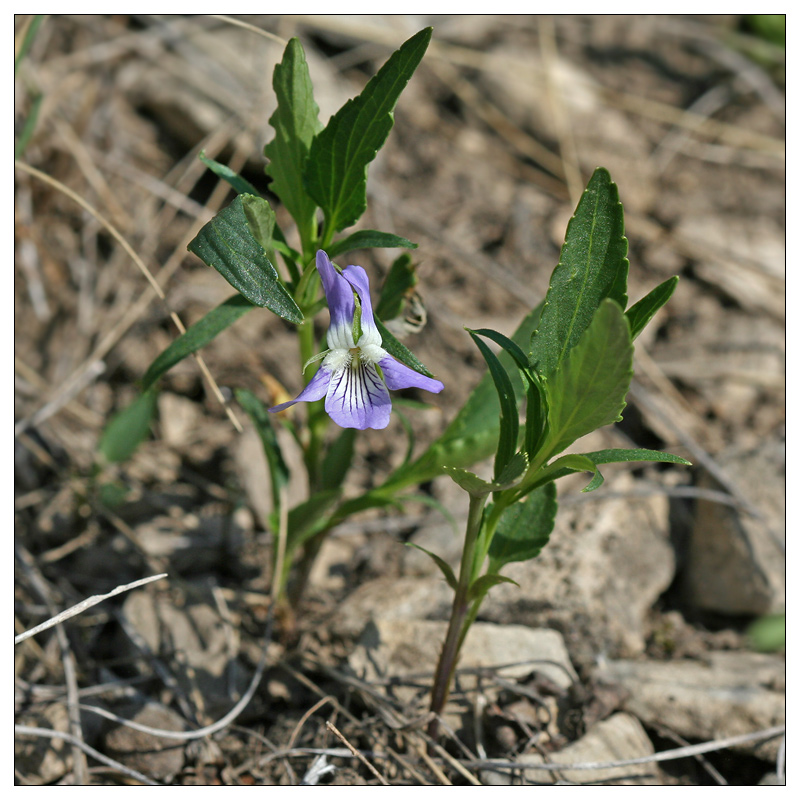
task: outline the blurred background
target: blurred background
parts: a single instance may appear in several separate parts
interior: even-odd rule
[[[581,676],[604,654],[660,658],[746,647],[749,622],[785,607],[785,467],[785,19],[781,16],[258,16],[240,17],[131,15],[16,17],[15,125],[18,167],[15,171],[15,530],[20,568],[16,592],[18,633],[44,618],[40,579],[58,608],[159,570],[171,572],[171,605],[185,603],[212,590],[225,600],[240,631],[242,653],[260,635],[269,591],[266,472],[257,435],[233,407],[245,430],[239,433],[192,358],[164,377],[153,434],[128,462],[99,470],[96,445],[109,416],[132,401],[148,364],[176,337],[170,311],[188,326],[233,293],[220,276],[186,251],[187,242],[234,194],[197,160],[200,150],[243,175],[271,200],[262,154],[275,104],[270,78],[288,37],[301,37],[323,122],[362,86],[400,43],[427,24],[435,26],[431,48],[399,101],[389,141],[370,168],[369,208],[359,227],[392,231],[417,242],[420,306],[405,341],[447,387],[428,409],[408,411],[420,447],[441,432],[482,375],[483,362],[462,327],[491,327],[510,335],[526,312],[543,298],[572,211],[595,167],[608,167],[625,208],[632,303],[672,274],[682,277],[676,293],[637,342],[636,377],[623,424],[597,434],[583,449],[632,445],[670,450],[694,462],[693,470],[649,467],[626,477],[610,468],[606,486],[586,501],[579,482],[564,485],[562,533],[549,556],[510,575],[537,588],[502,587],[484,611],[490,621],[550,625],[562,631]],[[386,519],[367,517],[332,539],[316,572],[308,619],[329,621],[333,637],[357,636],[366,614],[357,598],[371,582],[393,597],[404,579],[420,596],[417,617],[444,618],[449,601],[432,569],[399,541],[413,540],[455,559],[459,545],[439,515],[420,504]],[[223,397],[244,386],[269,403],[281,386],[294,395],[302,386],[292,330],[266,311],[249,313],[202,352]],[[118,643],[120,618],[102,607],[79,619],[82,686],[101,682],[109,669],[127,677],[142,675],[141,653]],[[386,432],[367,431],[350,481],[353,489],[378,482],[405,455],[405,434],[396,420]],[[17,649],[17,675],[24,685],[59,682],[62,666],[29,644]],[[148,267],[167,299],[160,300],[127,253],[79,199],[116,227]],[[424,489],[459,518],[466,512],[462,497],[443,479]],[[397,252],[354,254],[379,284]],[[604,519],[592,556],[569,537]],[[42,762],[29,754],[20,771],[42,777]],[[283,208],[275,208],[291,244],[296,243]],[[119,604],[116,613],[133,620],[135,609]],[[73,768],[58,761],[50,781]],[[27,32],[37,26],[28,51],[20,51]]]

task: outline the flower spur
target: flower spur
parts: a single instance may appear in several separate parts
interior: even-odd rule
[[[278,412],[298,402],[311,402],[325,398],[325,410],[334,422],[343,428],[382,429],[388,425],[391,412],[391,401],[388,391],[416,387],[434,393],[440,392],[444,387],[440,381],[424,376],[393,358],[382,346],[382,339],[374,320],[369,291],[369,278],[361,266],[348,266],[340,275],[324,251],[318,250],[316,258],[316,265],[320,275],[330,311],[330,324],[327,336],[329,350],[321,355],[322,362],[316,374],[305,388],[295,399],[271,408],[269,412]]]

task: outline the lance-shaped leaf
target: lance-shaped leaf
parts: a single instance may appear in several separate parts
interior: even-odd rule
[[[252,184],[229,167],[206,156],[204,151],[200,151],[199,160],[208,167],[212,172],[225,181],[239,194],[250,194],[258,197],[258,192]]]
[[[493,573],[487,573],[476,579],[470,586],[467,595],[467,601],[473,603],[476,601],[481,601],[491,588],[502,583],[510,583],[518,587],[518,583],[509,577]]]
[[[549,427],[547,439],[543,447],[550,457],[559,453],[579,438],[601,427],[620,420],[633,371],[633,347],[628,324],[620,307],[614,300],[604,300],[583,335],[553,376],[545,385],[548,405]]]
[[[281,489],[288,486],[290,475],[289,470],[284,460],[271,419],[263,403],[251,392],[245,389],[236,389],[235,394],[237,400],[253,422],[261,440],[270,474],[273,509],[278,515],[281,507]]]
[[[399,248],[416,249],[418,245],[400,236],[390,233],[367,229],[358,231],[335,242],[330,245],[327,252],[331,259],[341,254],[361,249],[378,248]]]
[[[515,484],[522,476],[528,465],[528,459],[524,453],[516,453],[511,459],[495,481],[486,481],[470,471],[456,467],[443,466],[443,471],[452,478],[455,483],[470,494],[477,497],[504,490]]]
[[[513,359],[525,379],[527,403],[525,427],[525,438],[524,451],[527,455],[529,460],[533,460],[546,436],[547,430],[547,401],[544,385],[544,379],[533,369],[528,364],[528,359],[521,347],[515,342],[496,331],[488,329],[481,329],[475,332],[491,339],[501,346]]]
[[[494,476],[496,480],[510,462],[515,453],[519,436],[519,415],[514,388],[508,373],[497,357],[474,331],[468,330],[472,339],[478,347],[487,363],[492,380],[494,381],[500,403],[500,428],[498,444],[494,465]]]
[[[626,311],[627,316],[631,330],[631,336],[634,341],[657,312],[670,298],[675,290],[679,280],[677,275],[662,283]]]
[[[394,320],[402,313],[407,297],[412,293],[418,282],[415,266],[409,253],[404,253],[395,259],[383,283],[375,312],[381,319]]]
[[[444,576],[447,583],[453,591],[457,591],[458,586],[458,582],[452,569],[447,562],[437,555],[421,546],[411,542],[407,542],[406,546],[412,547],[423,552],[431,558],[436,564]]]
[[[505,564],[532,559],[537,556],[548,541],[554,525],[557,508],[556,491],[554,483],[550,482],[528,494],[526,499],[510,506],[502,515],[489,547],[489,573],[497,573]]]
[[[592,492],[604,483],[604,477],[596,465],[611,463],[647,462],[672,463],[691,467],[691,462],[673,454],[641,448],[631,449],[610,449],[581,454],[595,465],[595,474],[591,481],[581,492]]]
[[[443,466],[468,467],[488,457],[496,451],[499,429],[499,399],[491,377],[487,372],[472,392],[464,405],[439,438],[413,462],[395,471],[384,486],[396,491],[403,487],[429,480],[441,474]],[[525,317],[512,337],[517,344],[527,344],[538,321],[541,306],[537,306]],[[510,355],[504,352],[497,356],[508,373],[517,396],[521,398],[523,391],[522,379]]]
[[[351,428],[342,429],[334,441],[330,444],[323,461],[321,472],[321,490],[338,489],[342,485],[352,463],[358,430]]]
[[[289,511],[287,525],[287,557],[294,553],[298,547],[317,534],[328,528],[330,524],[331,512],[341,496],[341,489],[332,489],[318,492],[312,497],[296,506]]]
[[[392,356],[418,372],[428,377],[433,377],[432,373],[416,357],[413,353],[394,336],[376,316],[375,323],[379,331],[382,338],[382,347]]]
[[[624,309],[627,304],[627,241],[624,235],[623,212],[616,187],[606,169],[598,168],[593,175],[568,226],[559,262],[552,275],[539,325],[531,341],[530,362],[548,381],[572,347],[576,345],[603,299],[613,299]]]
[[[432,28],[426,28],[412,37],[395,52],[356,98],[349,100],[330,120],[324,130],[317,135],[312,144],[305,170],[305,188],[324,211],[326,231],[340,231],[356,222],[366,209],[367,168],[385,142],[393,125],[393,111],[400,95],[422,59],[431,38]]]
[[[570,454],[557,459],[538,472],[528,488],[536,488],[547,483],[577,472],[594,472],[591,482],[581,491],[586,492],[592,491],[602,485],[604,479],[597,466],[602,464],[624,462],[659,462],[691,466],[691,463],[676,455],[647,449],[636,448],[632,449],[610,449],[579,454]]]
[[[151,364],[142,380],[143,389],[147,390],[164,374],[175,365],[191,354],[202,348],[246,313],[256,307],[242,295],[237,294],[225,301],[207,314],[169,345]]]
[[[313,98],[313,90],[303,48],[297,38],[293,38],[287,43],[281,63],[276,65],[273,74],[273,86],[277,99],[277,108],[269,120],[275,131],[275,138],[263,148],[265,156],[270,160],[264,171],[273,178],[270,188],[279,198],[296,222],[304,247],[308,247],[313,230],[314,216],[317,205],[307,192],[303,183],[303,173],[313,140],[322,127],[318,118],[319,110]]]
[[[251,217],[254,205],[267,202],[251,195],[239,195],[231,204],[221,211],[203,227],[187,248],[214,268],[238,291],[254,305],[268,308],[287,321],[299,324],[304,320],[302,313],[280,280],[263,247],[257,240],[251,228],[244,204],[246,202]]]
[[[155,414],[156,408],[157,392],[153,390],[143,393],[130,404],[113,416],[103,432],[98,447],[99,451],[108,462],[119,462],[127,460],[149,433],[151,422]]]

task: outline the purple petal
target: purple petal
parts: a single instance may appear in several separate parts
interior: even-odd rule
[[[420,388],[433,393],[440,393],[444,387],[442,382],[425,376],[403,364],[388,354],[379,361],[387,387],[391,390],[398,390],[413,387]]]
[[[371,305],[369,279],[365,270],[359,266],[350,265],[341,273],[348,283],[357,291],[361,304],[361,326],[363,334],[367,336],[369,342],[380,345],[382,340],[374,321],[373,311]]]
[[[325,409],[334,422],[344,428],[354,428],[362,430],[367,428],[382,429],[388,426],[391,410],[391,401],[387,390],[374,365],[361,362],[358,366],[351,366],[343,369],[332,376],[325,405]]]
[[[273,413],[279,412],[293,405],[298,402],[312,402],[322,399],[327,393],[331,378],[331,372],[323,368],[320,368],[310,382],[304,389],[295,399],[270,408],[268,412]]]
[[[334,335],[334,341],[329,340],[329,347],[352,347],[352,328],[355,306],[352,290],[349,283],[338,273],[327,255],[323,250],[318,250],[316,257],[316,265],[321,278],[330,313],[330,330]],[[348,340],[346,331],[350,331]]]

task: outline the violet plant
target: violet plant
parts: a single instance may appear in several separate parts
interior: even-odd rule
[[[298,602],[324,537],[350,515],[370,508],[396,505],[408,497],[406,490],[446,473],[469,495],[468,521],[458,575],[440,556],[429,553],[454,591],[452,614],[433,683],[431,735],[435,737],[464,640],[490,588],[511,579],[501,573],[506,565],[536,557],[549,540],[557,513],[556,480],[583,471],[593,475],[584,491],[596,490],[603,482],[600,466],[614,462],[654,461],[688,464],[679,456],[638,448],[564,454],[580,437],[620,420],[633,371],[633,341],[674,292],[678,278],[670,278],[629,308],[627,294],[628,261],[622,208],[616,187],[605,168],[596,169],[568,226],[565,242],[544,302],[530,311],[511,338],[490,329],[468,330],[489,370],[439,438],[414,459],[410,455],[383,483],[354,498],[343,491],[359,430],[386,428],[392,409],[389,391],[413,387],[438,394],[444,387],[383,324],[402,313],[404,301],[417,279],[407,254],[394,262],[374,311],[367,272],[360,266],[338,267],[331,261],[351,251],[375,247],[417,247],[399,235],[366,229],[339,236],[360,219],[366,208],[367,168],[390,133],[396,101],[423,57],[432,33],[429,27],[407,40],[359,93],[321,126],[302,45],[292,38],[272,77],[279,104],[270,121],[276,133],[265,149],[270,187],[297,225],[294,247],[277,223],[273,209],[251,184],[218,162],[201,156],[209,168],[239,192],[235,200],[202,228],[188,248],[219,273],[238,291],[182,335],[153,362],[143,379],[143,396],[110,423],[99,446],[108,461],[123,460],[147,433],[159,377],[255,307],[267,308],[298,329],[301,373],[310,375],[300,394],[268,408],[251,392],[239,389],[235,395],[260,432],[270,473],[273,513],[267,523],[275,538],[274,598],[285,608]],[[276,435],[276,424],[286,426],[302,449],[310,496],[294,508],[286,508],[285,489],[291,478]],[[313,323],[327,304],[330,320],[324,348]],[[494,455],[492,479],[483,478],[468,469]]]

